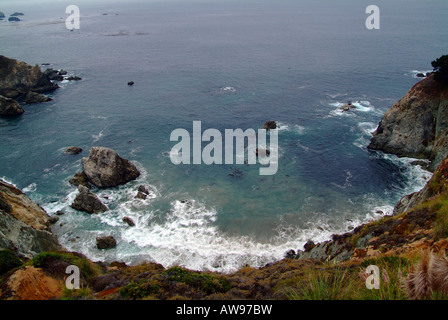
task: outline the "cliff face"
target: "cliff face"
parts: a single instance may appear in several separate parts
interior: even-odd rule
[[[50,231],[49,224],[50,226],[49,217],[43,209],[35,203],[24,193],[12,185],[0,180],[0,249],[8,249],[16,252],[24,256],[31,257],[41,252],[52,250],[58,250],[62,249],[58,242],[56,237]]]
[[[0,95],[9,98],[15,98],[28,93],[30,91],[39,93],[51,91],[57,89],[58,85],[51,82],[48,77],[43,73],[38,65],[32,66],[24,62],[20,62],[14,59],[11,59],[0,55]]]
[[[388,110],[383,117],[377,129],[374,133],[368,148],[374,150],[378,150],[406,157],[430,159],[432,162],[430,166],[430,170],[435,170],[440,163],[448,154],[448,86],[438,81],[434,80],[434,74],[414,85],[408,93]]]

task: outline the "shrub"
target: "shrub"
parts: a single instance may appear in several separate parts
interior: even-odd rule
[[[158,293],[160,288],[159,284],[155,281],[136,282],[132,281],[127,285],[119,289],[119,293],[126,299],[141,299],[149,295]]]
[[[4,249],[6,250],[0,250],[0,275],[2,275],[9,271],[22,265],[22,261],[17,257],[16,257],[12,251],[8,250]]]
[[[346,299],[350,285],[350,282],[347,276],[347,269],[343,270],[339,269],[339,268],[331,272],[314,272],[309,275],[308,279],[303,282],[300,289],[294,289],[286,293],[287,298],[291,300],[327,300]]]
[[[163,273],[167,278],[168,281],[182,282],[199,290],[206,294],[223,293],[229,291],[231,288],[230,282],[226,278],[209,274],[201,273],[194,272],[186,270],[176,266],[164,271]]]
[[[88,280],[102,273],[99,266],[93,263],[86,258],[75,253],[65,252],[43,252],[38,255],[31,260],[32,265],[37,268],[41,268],[51,273],[61,276],[65,276],[65,270],[68,265],[75,265],[79,267],[82,277]]]
[[[447,82],[448,80],[448,55],[444,55],[431,62],[431,64],[434,69],[435,78],[442,81]]]

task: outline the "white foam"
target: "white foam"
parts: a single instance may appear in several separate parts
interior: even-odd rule
[[[364,150],[369,143],[373,133],[376,129],[378,125],[372,122],[359,122],[358,124],[358,128],[360,131],[360,137],[353,142],[354,145]]]
[[[36,183],[32,183],[21,190],[25,193],[26,193],[26,194],[35,192],[37,189],[37,185]]]
[[[12,185],[17,188],[17,187],[14,183],[4,176],[2,177],[0,177],[0,179],[4,181],[4,182],[9,184]]]
[[[102,129],[97,135],[92,135],[93,140],[93,144],[94,143],[98,141],[104,136],[103,131]]]
[[[410,70],[408,74],[410,73],[412,77],[418,79],[422,79],[426,78],[426,75],[427,73],[430,73],[434,71],[432,70]],[[417,74],[421,74],[425,75],[424,77],[417,77]]]
[[[132,264],[146,260],[159,263],[166,267],[178,265],[195,270],[210,270],[228,273],[236,271],[245,265],[259,267],[282,259],[289,249],[300,249],[310,239],[317,243],[330,240],[332,235],[346,232],[359,225],[392,213],[393,206],[372,196],[364,197],[367,208],[364,215],[358,212],[345,216],[326,217],[319,216],[309,221],[304,228],[281,220],[275,229],[276,235],[264,242],[259,241],[247,236],[232,236],[219,229],[217,223],[220,213],[216,208],[208,206],[198,200],[187,197],[188,201],[181,201],[179,195],[170,194],[166,195],[161,194],[158,187],[149,183],[148,174],[141,164],[135,163],[142,174],[137,180],[114,189],[92,189],[111,210],[102,214],[92,215],[77,212],[69,207],[77,193],[76,189],[69,193],[66,198],[59,202],[46,205],[45,209],[50,213],[65,209],[66,214],[60,217],[68,224],[57,232],[61,242],[67,249],[80,252],[95,260],[112,261],[117,260]],[[381,155],[408,169],[409,183],[403,192],[409,193],[422,187],[431,174],[416,166],[409,165],[412,159]],[[112,235],[118,240],[118,246],[114,249],[101,251],[95,247],[95,238],[101,235]],[[179,198],[171,201],[168,212],[162,212],[152,204],[158,199],[168,197]],[[150,194],[146,200],[135,199],[137,184],[143,184],[150,190]],[[345,183],[342,188],[350,186],[352,173],[347,169]],[[125,216],[130,217],[135,223],[134,227],[127,226],[122,220]],[[360,123],[359,127],[367,131],[373,129],[373,123]],[[79,232],[80,238],[72,241]]]
[[[277,128],[281,133],[281,131],[292,132],[302,135],[305,131],[306,130],[305,127],[295,124],[293,125],[282,122],[277,122]]]
[[[230,86],[225,86],[227,87],[223,87],[219,89],[219,93],[233,93],[237,91],[234,87]]]

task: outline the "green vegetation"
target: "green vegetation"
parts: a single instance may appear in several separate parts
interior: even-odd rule
[[[128,284],[119,290],[119,294],[126,299],[146,299],[150,298],[165,299],[175,299],[198,298],[213,294],[224,293],[231,289],[230,283],[225,277],[204,273],[187,270],[176,266],[163,271],[161,270],[153,275],[145,279],[133,280]]]
[[[17,257],[16,257],[12,251],[8,250],[4,249],[6,250],[0,250],[0,276],[15,268],[16,268],[22,265],[22,261]]]
[[[292,290],[286,293],[287,298],[291,300],[329,300],[344,299],[348,298],[351,284],[347,275],[347,270],[343,270],[338,268],[332,272],[318,272],[314,271],[309,274],[307,279],[303,281],[299,289]]]
[[[163,272],[166,277],[167,281],[181,282],[193,287],[201,291],[206,294],[221,293],[227,292],[232,288],[228,280],[223,277],[209,274],[189,271],[179,267],[173,267]]]
[[[67,252],[43,252],[32,259],[32,260],[28,263],[37,268],[41,268],[52,274],[58,274],[62,275],[65,274],[65,268],[69,265],[75,265],[79,267],[82,277],[87,280],[99,275],[101,272],[100,267],[81,255],[75,253]]]
[[[91,295],[92,293],[90,288],[88,287],[82,288],[75,290],[71,290],[65,287],[64,286],[63,297],[59,300],[78,300],[87,299],[92,296]]]
[[[157,281],[149,281],[141,282],[132,282],[125,286],[120,288],[119,292],[123,298],[128,299],[142,299],[145,297],[159,293],[160,287]]]
[[[445,81],[443,82],[448,82],[448,55],[444,55],[431,62],[431,64],[434,69],[435,78],[438,80]]]
[[[379,289],[370,289],[364,288],[362,295],[362,299],[373,300],[403,300],[408,298],[402,286],[403,271],[406,272],[410,266],[410,262],[409,259],[403,257],[388,255],[390,256],[383,256],[378,258],[368,259],[364,260],[361,264],[361,272],[366,269],[369,265],[374,265],[378,267],[380,271],[380,285]]]

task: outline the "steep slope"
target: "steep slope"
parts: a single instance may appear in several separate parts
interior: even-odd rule
[[[374,133],[368,148],[374,150],[379,150],[400,156],[416,158],[429,159],[432,161],[430,168],[433,171],[448,154],[448,141],[447,137],[448,127],[448,85],[440,81],[436,81],[433,73],[431,75],[414,85],[408,93],[391,107],[384,115],[378,127]]]

